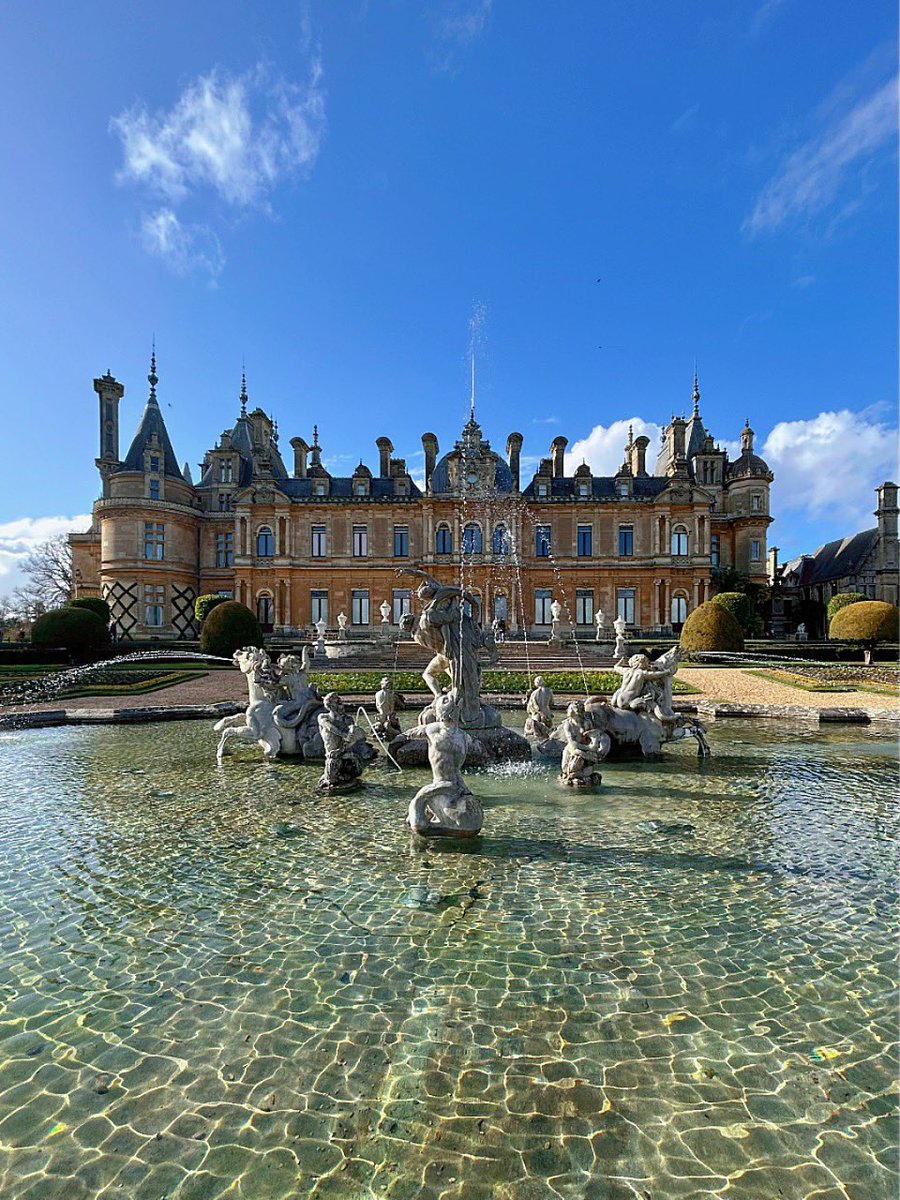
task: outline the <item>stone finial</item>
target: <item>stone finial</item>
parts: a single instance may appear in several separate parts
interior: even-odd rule
[[[155,337],[153,338],[150,367],[150,371],[147,378],[150,385],[150,392],[148,402],[153,404],[157,404],[156,387],[158,380],[156,368],[155,345]]]

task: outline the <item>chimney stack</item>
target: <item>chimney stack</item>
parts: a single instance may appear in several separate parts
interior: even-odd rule
[[[379,451],[380,469],[379,473],[382,478],[386,478],[390,477],[390,456],[394,449],[389,437],[383,436],[376,439],[376,445]]]
[[[552,440],[551,447],[552,473],[554,478],[562,478],[564,474],[564,452],[569,440],[566,437],[560,436]]]
[[[302,437],[293,437],[290,443],[294,452],[294,478],[305,478],[307,475],[307,457],[309,449],[308,445]]]
[[[425,457],[425,481],[426,491],[430,490],[432,474],[433,474],[439,450],[438,438],[432,433],[424,433],[421,439]]]
[[[650,439],[643,435],[633,441],[632,473],[636,476],[646,476],[646,454]]]
[[[514,488],[517,493],[520,489],[520,458],[523,441],[523,436],[519,432],[514,432],[509,435],[507,442],[506,450],[508,461],[514,484]]]

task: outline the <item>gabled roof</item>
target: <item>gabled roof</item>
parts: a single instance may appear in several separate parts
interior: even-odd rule
[[[783,570],[784,576],[796,575],[799,586],[810,586],[859,574],[874,551],[878,540],[878,529],[874,528],[843,539],[838,539],[820,546],[811,555],[801,555],[785,564]]]

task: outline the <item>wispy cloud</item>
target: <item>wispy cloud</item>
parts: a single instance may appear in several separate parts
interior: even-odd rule
[[[560,421],[560,417],[551,415],[543,418],[532,418],[532,424],[558,424]]]
[[[798,289],[803,290],[813,285],[816,279],[815,275],[811,274],[801,274],[792,280],[791,286]]]
[[[20,570],[25,559],[42,543],[60,534],[75,531],[84,531],[90,528],[92,517],[88,514],[69,516],[25,517],[0,524],[0,590],[6,594],[26,581]]]
[[[456,70],[460,53],[470,47],[487,29],[491,14],[493,0],[445,0],[439,6],[435,15],[436,49],[433,56],[433,66],[435,70],[452,73]]]
[[[672,123],[670,128],[673,133],[680,132],[692,119],[698,113],[700,106],[698,101],[685,109]]]
[[[750,37],[757,37],[762,33],[776,14],[785,4],[787,0],[762,0],[752,16],[750,23]]]
[[[825,128],[790,152],[758,197],[752,211],[743,224],[743,229],[752,236],[776,230],[793,219],[812,217],[822,212],[836,201],[854,206],[859,204],[858,197],[847,197],[846,192],[861,167],[894,145],[897,120],[897,75],[866,95],[857,97],[838,111],[832,113]]]
[[[232,210],[270,210],[270,198],[275,188],[286,180],[308,175],[317,160],[325,128],[325,104],[320,56],[312,56],[306,81],[300,85],[276,74],[260,63],[241,76],[216,68],[190,82],[171,108],[151,113],[140,103],[112,118],[111,127],[122,143],[123,161],[117,175],[118,182],[136,185],[166,203],[141,220],[141,239],[145,247],[180,273],[201,267],[214,275],[224,262],[218,239],[206,221],[183,223],[174,208],[190,201],[201,204],[216,200]]]

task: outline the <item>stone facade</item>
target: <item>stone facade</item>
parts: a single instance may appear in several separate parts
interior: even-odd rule
[[[371,635],[380,624],[379,606],[387,600],[395,627],[416,583],[397,574],[402,567],[420,565],[440,579],[463,582],[477,597],[485,621],[499,616],[510,630],[543,637],[549,632],[551,600],[561,600],[568,625],[591,637],[598,606],[610,622],[620,613],[635,630],[671,631],[710,593],[710,570],[717,565],[734,567],[765,583],[771,471],[753,451],[753,432],[747,423],[741,435],[742,454],[732,461],[702,426],[696,378],[691,418],[674,417],[665,430],[653,474],[647,470],[647,437],[630,438],[616,476],[596,477],[584,463],[567,476],[564,465],[566,438],[556,437],[531,480],[520,479],[521,434],[509,435],[505,458],[494,451],[472,414],[456,444],[441,458],[436,436],[424,433],[425,487],[418,486],[386,437],[379,438],[377,475],[361,463],[350,477],[335,477],[324,468],[317,428],[310,442],[294,437],[292,471],[284,465],[275,422],[259,407],[250,411],[243,381],[238,419],[205,455],[196,485],[187,466],[179,467],[159,408],[155,359],[149,377],[150,393],[137,433],[123,460],[118,451],[118,410],[125,388],[109,374],[93,381],[100,408],[100,497],[94,505],[91,531],[71,536],[78,594],[107,596],[120,634],[135,638],[194,636],[190,609],[197,593],[224,592],[256,610],[265,627],[290,635],[323,616],[331,629],[345,611],[352,635]]]

